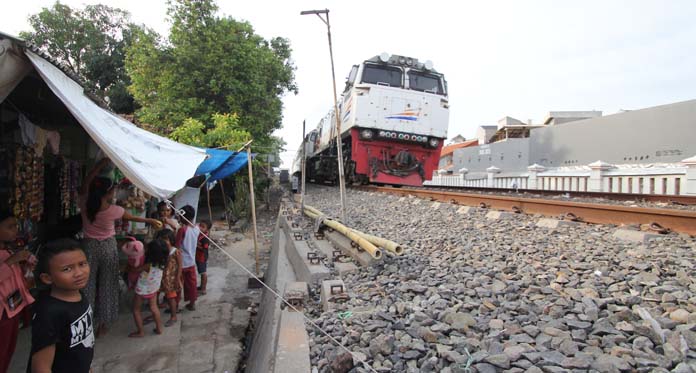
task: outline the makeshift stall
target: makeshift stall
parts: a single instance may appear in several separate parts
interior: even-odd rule
[[[120,185],[127,191],[122,203],[138,215],[143,214],[142,199],[147,199],[144,193],[162,199],[169,198],[182,188],[208,156],[205,150],[181,144],[146,131],[103,108],[104,103],[90,96],[77,79],[55,62],[42,55],[40,51],[15,38],[0,34],[0,207],[11,209],[20,220],[22,231],[29,237],[63,235],[67,232],[53,232],[51,227],[64,228],[71,225],[65,219],[78,222],[77,192],[86,170],[92,166],[101,152],[112,161],[129,183]],[[127,230],[139,230],[143,226],[130,226]]]

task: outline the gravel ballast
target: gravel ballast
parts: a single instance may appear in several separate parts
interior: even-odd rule
[[[669,234],[641,245],[612,239],[616,227],[580,224],[551,229],[535,227],[538,216],[521,215],[499,220],[486,219],[487,210],[475,209],[469,214],[457,214],[460,206],[417,199],[348,189],[347,226],[399,242],[406,248],[406,255],[395,258],[385,257],[381,262],[342,277],[352,298],[335,311],[323,313],[316,294],[308,313],[319,325],[378,371],[419,372],[494,372],[539,372],[590,371],[608,372],[655,371],[696,372],[696,286],[694,266],[696,239],[685,235]],[[315,372],[368,371],[362,366],[351,367],[349,356],[314,329],[309,327],[311,359]],[[340,216],[337,188],[309,186],[305,201],[329,216]]]

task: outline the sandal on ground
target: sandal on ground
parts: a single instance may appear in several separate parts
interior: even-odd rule
[[[153,332],[158,335],[164,334],[163,333],[163,331],[158,331],[157,329],[153,329]]]
[[[196,309],[195,305],[188,304],[185,306],[187,310],[191,311],[195,311]]]
[[[178,320],[174,320],[170,319],[169,320],[165,322],[164,326],[166,327],[170,327],[174,325],[178,322]]]
[[[128,335],[129,338],[141,338],[145,335],[138,332],[133,332]]]
[[[204,290],[200,290],[198,293],[200,294],[198,295],[205,295],[208,293]]]

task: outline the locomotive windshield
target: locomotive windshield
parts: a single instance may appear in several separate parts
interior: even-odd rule
[[[420,91],[432,93],[437,94],[444,94],[444,91],[441,80],[439,76],[422,72],[412,70],[408,72],[409,82],[410,89]]]
[[[362,83],[368,83],[381,85],[385,85],[391,87],[402,87],[402,72],[399,68],[387,66],[366,64],[363,70]]]

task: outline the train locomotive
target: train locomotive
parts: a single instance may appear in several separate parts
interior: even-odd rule
[[[431,178],[438,165],[440,152],[447,135],[449,115],[449,106],[446,81],[443,75],[434,70],[432,61],[420,62],[414,58],[383,53],[352,67],[338,105],[341,122],[341,141],[346,182],[364,184],[368,183],[419,186]],[[318,127],[307,134],[304,140],[305,167],[308,181],[320,183],[334,183],[338,181],[336,121],[336,114],[333,110],[320,120]],[[293,165],[293,173],[300,173],[301,148]]]

